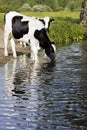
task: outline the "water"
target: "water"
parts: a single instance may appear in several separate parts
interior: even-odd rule
[[[39,60],[37,63],[33,63],[28,57],[24,55],[19,57],[18,59],[13,59],[3,66],[0,66],[0,130],[87,130],[87,44],[83,44],[77,43],[79,44],[73,44],[66,46],[58,47],[57,52],[57,59],[55,63],[48,60],[43,55],[41,51],[39,55]]]

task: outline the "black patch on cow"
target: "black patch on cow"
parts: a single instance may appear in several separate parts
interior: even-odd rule
[[[19,39],[23,37],[23,35],[27,34],[29,30],[28,23],[30,21],[21,21],[23,18],[23,16],[15,16],[14,18],[13,16],[12,23],[12,33],[15,39]]]
[[[45,26],[45,21],[43,19],[39,19],[39,21],[41,21]]]
[[[42,30],[36,30],[34,34],[35,38],[39,40],[39,43],[41,48],[45,49],[45,52],[48,57],[50,57],[51,60],[54,60],[55,58],[55,53],[54,49],[52,45],[53,44],[49,39],[47,33],[45,29],[40,29]]]
[[[40,44],[40,47],[44,49],[46,48],[47,45],[48,47],[48,41],[49,41],[48,37],[46,33],[46,30],[44,29],[39,30],[41,31],[37,30],[36,30],[34,34],[35,38],[39,40]],[[46,45],[46,43],[47,43],[47,44]]]

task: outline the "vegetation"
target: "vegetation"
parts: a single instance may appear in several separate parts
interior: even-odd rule
[[[27,6],[24,8],[23,5],[28,4],[29,6],[29,12],[31,7],[32,9],[33,7],[34,6],[39,4],[40,5],[45,5],[49,7],[49,9],[50,7],[52,11],[58,11],[62,10],[71,11],[77,11],[79,10],[80,12],[81,4],[82,0],[0,0],[0,12],[6,12],[10,10],[14,10],[18,11],[22,6],[23,8],[22,8],[24,12],[26,10],[26,7],[28,11],[28,6]],[[32,11],[36,11],[37,10],[30,10]],[[40,10],[43,11],[45,10]]]
[[[56,18],[55,21],[55,23],[51,26],[50,31],[50,35],[51,39],[57,43],[57,42],[66,43],[72,41],[78,41],[84,39],[84,31],[83,30],[78,23],[78,20],[74,19],[73,19],[70,17],[63,18],[59,17],[61,18]]]

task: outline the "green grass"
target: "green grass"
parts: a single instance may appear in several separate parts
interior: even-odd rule
[[[55,17],[53,18],[60,17],[65,18],[66,17],[70,17],[74,19],[79,19],[79,16],[80,12],[67,12],[63,11],[59,11],[57,12],[23,12],[23,14],[25,14],[29,16],[43,17],[46,16]]]
[[[4,13],[0,13],[0,25],[3,25],[4,21]]]

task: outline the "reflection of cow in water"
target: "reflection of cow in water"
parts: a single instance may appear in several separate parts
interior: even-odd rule
[[[53,68],[55,63],[53,62],[46,63],[46,61],[44,60],[36,62],[33,62],[30,60],[25,56],[21,56],[19,60],[15,59],[13,61],[10,65],[8,62],[5,66],[6,70],[6,82],[8,90],[9,90],[13,92],[13,96],[14,95],[16,94],[17,96],[21,94],[26,94],[26,93],[30,94],[33,88],[38,86],[41,85],[42,85],[43,79],[44,77],[44,83],[45,83],[45,79],[46,80],[46,83],[47,83],[47,79],[46,79],[45,78],[44,76],[47,72],[48,73],[49,70],[52,70],[53,72]],[[8,75],[10,75],[10,79],[9,80]],[[50,79],[53,80],[53,77]],[[10,86],[12,87],[9,87]]]
[[[6,64],[5,65],[5,80],[6,78],[5,82],[7,91],[6,90],[7,94],[7,95],[12,94],[12,90],[14,90],[14,83],[13,85],[14,78],[16,71],[16,69],[20,70],[20,65],[22,67],[26,66],[26,59],[25,55],[21,57],[20,56],[19,60],[15,59],[11,61]]]
[[[36,62],[34,63],[30,63],[30,65],[25,68],[23,68],[16,73],[15,74],[13,81],[14,89],[12,90],[16,93],[13,94],[18,94],[16,95],[22,94],[26,95],[28,93],[31,97],[32,93],[31,95],[32,91],[32,87],[33,89],[32,85],[33,86],[37,83],[38,83],[37,73],[36,70],[38,66]]]

